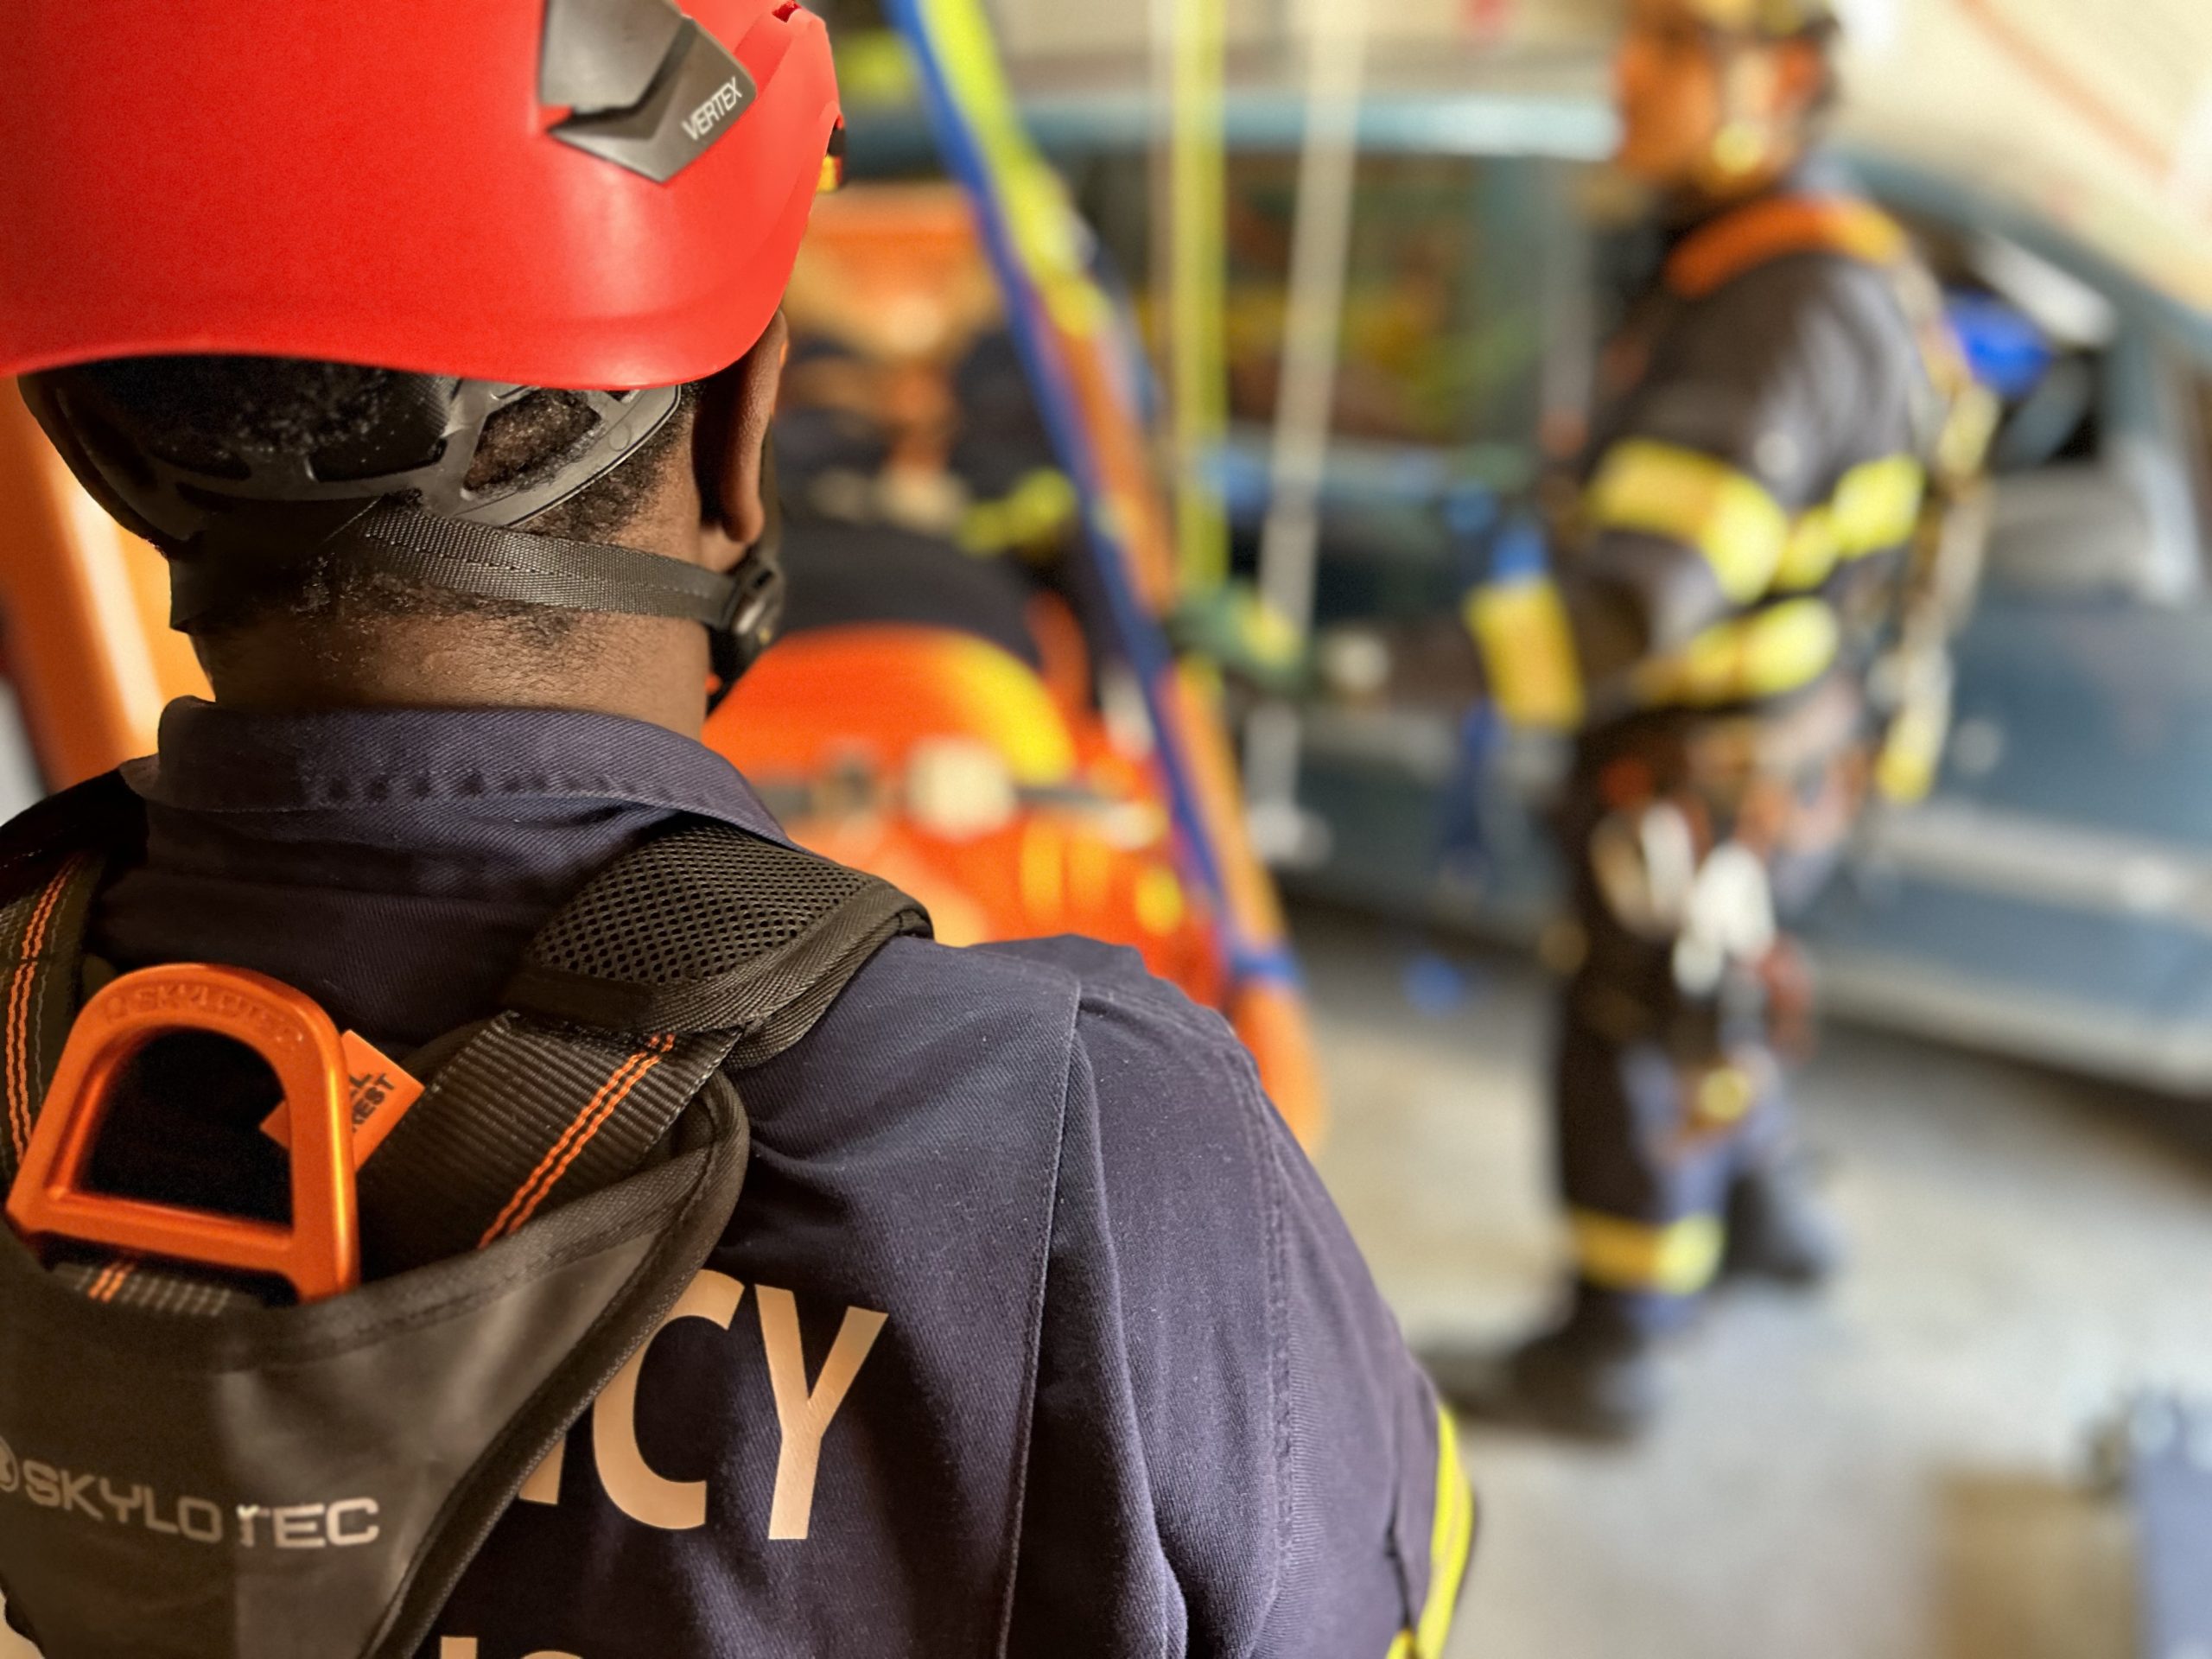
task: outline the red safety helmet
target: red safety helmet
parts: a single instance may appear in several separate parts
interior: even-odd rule
[[[10,0],[0,59],[0,374],[156,353],[216,353],[312,359],[541,387],[632,389],[696,380],[742,356],[765,331],[787,282],[841,115],[826,32],[817,17],[779,0],[690,0],[688,18],[665,0]]]
[[[677,386],[721,371],[752,349],[774,315],[842,128],[831,56],[823,22],[788,0],[0,0],[0,373],[22,375],[30,405],[93,494],[173,554],[180,626],[213,613],[271,563],[332,547],[437,586],[527,602],[697,618],[724,647],[772,626],[772,557],[733,581],[648,556],[528,537],[511,526],[585,487],[645,440],[677,407]],[[322,360],[396,371],[411,378],[405,428],[340,458],[143,454],[83,365],[119,359],[199,353]],[[486,420],[534,387],[586,392],[598,427],[552,475],[477,495],[463,481]]]

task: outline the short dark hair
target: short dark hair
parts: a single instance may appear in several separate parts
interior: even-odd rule
[[[133,440],[171,464],[215,469],[238,454],[321,458],[372,448],[375,435],[419,384],[419,378],[378,368],[296,359],[204,355],[136,358],[92,365],[85,372],[127,417]],[[563,624],[567,615],[455,594],[384,575],[350,570],[339,555],[326,561],[308,560],[271,578],[247,612],[224,621],[230,627],[276,609],[308,616],[345,608],[354,615],[486,613]],[[697,385],[684,386],[675,418],[582,491],[524,522],[534,531],[579,541],[615,542],[658,498],[690,431],[698,401]],[[575,392],[541,389],[495,411],[485,424],[467,481],[473,491],[528,483],[563,464],[593,432],[598,421],[586,400]]]

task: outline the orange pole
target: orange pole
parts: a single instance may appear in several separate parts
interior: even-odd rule
[[[0,394],[0,618],[4,618],[8,664],[48,785],[60,789],[152,750],[161,709],[177,695],[206,695],[206,683],[188,642],[166,626],[167,575],[158,553],[120,529],[78,485],[13,390]]]

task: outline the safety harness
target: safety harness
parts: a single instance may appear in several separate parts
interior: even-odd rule
[[[0,1230],[0,1580],[12,1619],[54,1659],[122,1655],[205,1659],[396,1659],[417,1650],[461,1574],[521,1485],[656,1328],[729,1224],[748,1163],[748,1129],[735,1078],[798,1043],[883,944],[929,928],[914,902],[877,880],[706,820],[683,819],[593,879],[535,938],[492,1017],[431,1045],[410,1062],[427,1090],[358,1170],[361,1288],[290,1306],[261,1281]],[[54,1148],[48,1087],[67,1049],[132,1017],[207,1028],[190,1007],[152,1012],[130,977],[88,990],[86,924],[105,870],[130,858],[145,822],[137,798],[113,775],[45,802],[0,834],[1,1186]],[[231,1017],[276,1020],[283,1000],[240,976],[218,994]]]
[[[1827,253],[1882,272],[1919,345],[1929,387],[1914,452],[1870,461],[1840,480],[1834,498],[1791,523],[1764,490],[1726,465],[1665,446],[1631,442],[1615,446],[1591,486],[1584,509],[1609,521],[1671,534],[1685,510],[1708,520],[1703,550],[1732,598],[1763,601],[1600,693],[1596,710],[1578,668],[1568,616],[1541,559],[1498,571],[1469,594],[1466,608],[1501,709],[1516,726],[1561,730],[1637,708],[1721,709],[1801,690],[1843,647],[1838,618],[1819,592],[1842,563],[1903,547],[1909,556],[1897,600],[1871,622],[1879,652],[1869,690],[1882,725],[1876,779],[1890,799],[1916,800],[1932,785],[1949,716],[1948,640],[1972,603],[1986,536],[1986,458],[1998,410],[1957,348],[1937,286],[1915,259],[1906,232],[1880,208],[1848,198],[1783,194],[1760,199],[1718,217],[1681,242],[1664,268],[1665,290],[1677,304],[1698,304],[1763,267],[1794,256]]]
[[[1706,298],[1758,268],[1793,255],[1826,251],[1885,268],[1910,258],[1910,242],[1897,222],[1872,204],[1850,198],[1781,194],[1762,197],[1713,219],[1683,240],[1669,257],[1665,272],[1666,286],[1679,297],[1691,301]]]
[[[1757,269],[1793,255],[1823,252],[1853,259],[1885,273],[1918,343],[1930,393],[1923,419],[1921,507],[1909,539],[1910,559],[1869,692],[1884,727],[1876,753],[1874,780],[1884,798],[1900,804],[1920,800],[1933,788],[1950,723],[1953,680],[1948,645],[1978,590],[1988,531],[1987,456],[2001,410],[1992,395],[1976,381],[1946,317],[1941,289],[1914,257],[1904,228],[1878,207],[1849,198],[1784,196],[1764,198],[1715,220],[1684,242],[1669,261],[1665,276],[1670,290],[1687,302],[1704,299]]]

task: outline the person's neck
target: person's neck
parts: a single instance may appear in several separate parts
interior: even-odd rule
[[[696,739],[702,731],[708,673],[705,633],[694,624],[623,616],[493,618],[435,615],[383,619],[359,627],[280,617],[200,646],[218,706],[249,712],[294,714],[340,709],[519,708],[597,712],[637,720]]]

